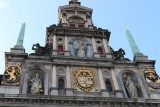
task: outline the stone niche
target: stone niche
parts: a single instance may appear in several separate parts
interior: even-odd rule
[[[48,74],[47,70],[42,67],[41,67],[35,66],[37,67],[33,67],[29,69],[28,70],[25,80],[27,81],[24,81],[23,91],[25,92],[26,89],[26,94],[33,94],[44,95],[48,95]],[[33,82],[35,82],[36,85],[38,83],[40,84],[36,87],[39,87],[39,91],[41,92],[35,93],[33,92],[31,88],[33,84]],[[37,83],[35,81],[39,81]],[[38,73],[38,77],[37,75]]]

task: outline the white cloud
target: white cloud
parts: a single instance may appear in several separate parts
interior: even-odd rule
[[[0,9],[7,7],[6,6],[6,0],[0,0]]]

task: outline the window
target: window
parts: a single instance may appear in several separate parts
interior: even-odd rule
[[[63,46],[62,45],[58,45],[58,53],[63,52]]]
[[[105,85],[106,83],[106,89],[108,92],[112,92],[112,86],[110,82],[110,80],[106,80]]]
[[[103,49],[100,47],[98,47],[98,51],[101,57],[103,54]]]
[[[64,80],[63,79],[59,79],[58,82],[58,90],[64,90],[65,86]]]
[[[84,25],[80,24],[79,23],[78,28],[84,28]]]
[[[77,17],[70,17],[72,18],[68,18],[70,19],[68,20],[71,28],[84,28],[85,20],[84,22],[83,18]]]
[[[100,41],[96,41],[97,45],[98,44],[102,43]]]
[[[70,24],[71,29],[72,28],[75,28],[75,24]]]

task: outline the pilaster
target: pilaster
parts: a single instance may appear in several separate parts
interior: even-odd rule
[[[99,58],[100,56],[98,52],[97,51],[97,47],[96,46],[94,37],[92,37],[93,50],[94,57]]]
[[[56,65],[53,65],[52,76],[52,82],[51,95],[58,95],[57,82],[57,76]]]
[[[66,56],[70,56],[69,47],[68,38],[65,34],[65,48],[64,55]]]
[[[101,68],[98,68],[98,72],[100,84],[101,94],[103,97],[109,97],[109,93],[107,92],[106,91],[106,87],[104,81],[102,70]]]
[[[112,58],[112,56],[108,53],[110,53],[108,47],[108,40],[107,42],[105,38],[103,38],[103,44],[105,52],[106,58]]]
[[[111,74],[112,78],[115,91],[116,97],[119,98],[123,98],[123,94],[122,94],[119,86],[118,83],[115,73],[116,72],[112,69],[114,68],[111,68]]]
[[[57,55],[57,44],[56,35],[53,35],[53,50],[52,55]]]
[[[71,77],[70,66],[66,66],[66,83],[67,81],[66,87],[67,85],[66,90],[66,96],[73,96],[73,90],[71,86]]]

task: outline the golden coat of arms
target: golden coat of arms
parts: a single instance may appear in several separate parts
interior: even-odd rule
[[[87,92],[93,89],[95,84],[94,73],[94,72],[87,68],[82,68],[74,72],[75,78],[76,78],[75,83],[78,88],[86,92]]]
[[[5,82],[9,83],[13,83],[17,82],[20,78],[21,70],[21,66],[11,66],[7,65],[5,70],[3,78]]]
[[[145,69],[144,71],[143,69],[144,76],[146,80],[146,81],[151,88],[156,89],[160,89],[160,79],[155,70],[151,69]]]

